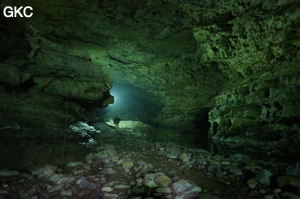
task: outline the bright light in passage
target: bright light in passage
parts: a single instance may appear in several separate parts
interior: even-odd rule
[[[110,93],[113,97],[114,95],[114,104],[110,104],[113,105],[117,104],[119,100],[119,96],[117,92],[113,89],[110,91]]]

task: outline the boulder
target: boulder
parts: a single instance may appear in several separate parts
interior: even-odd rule
[[[39,168],[33,171],[32,170],[32,175],[36,175],[40,178],[48,178],[54,174],[56,169],[58,168],[55,166],[48,165],[42,168]]]
[[[75,178],[73,177],[64,177],[62,178],[61,178],[55,183],[60,184],[70,184],[74,182],[75,180]]]
[[[289,186],[293,187],[300,188],[300,176],[288,175],[284,176],[281,176],[277,178],[277,183],[280,188],[285,186]]]
[[[179,194],[180,194],[187,191],[191,190],[193,187],[194,186],[185,180],[179,179],[181,180],[176,181],[178,182],[173,183],[171,187],[174,193]]]
[[[67,197],[71,197],[72,195],[72,190],[70,189],[62,189],[60,193],[61,196]]]
[[[253,178],[247,181],[248,187],[252,189],[256,187],[257,183],[257,181]]]
[[[81,162],[71,162],[67,164],[67,167],[79,167],[85,165]]]
[[[103,188],[102,186],[101,191],[106,192],[112,192],[114,189],[112,187],[106,186],[104,187]]]
[[[80,184],[79,183],[79,188],[82,189],[86,189],[93,190],[97,189],[97,186],[93,183],[89,182],[86,180],[82,180]]]
[[[156,183],[158,187],[163,188],[169,187],[171,183],[172,182],[170,178],[164,175],[160,175],[155,178],[155,183]]]
[[[175,199],[194,199],[198,198],[199,194],[199,192],[195,191],[189,191],[185,192],[181,195],[175,197]]]
[[[115,184],[114,189],[129,189],[132,187],[129,185],[123,184],[125,185],[116,185]]]
[[[47,189],[49,193],[55,192],[60,190],[65,186],[62,184],[57,184],[59,185],[52,186],[48,186]]]
[[[272,173],[269,171],[265,169],[264,169],[260,171],[259,171],[257,175],[255,176],[255,180],[263,185],[268,186],[270,185],[270,176],[272,176]]]
[[[146,174],[143,180],[143,184],[148,187],[150,188],[154,188],[158,187],[158,186],[155,181],[156,176],[159,176],[164,174],[159,172],[157,173],[152,173]]]
[[[63,174],[55,174],[51,176],[51,178],[50,176],[48,180],[52,182],[56,182],[63,177]]]
[[[213,173],[219,170],[220,169],[220,165],[216,164],[213,164],[208,167],[208,171],[209,173]]]
[[[0,176],[12,176],[19,175],[21,174],[17,171],[9,170],[0,170]]]
[[[166,150],[168,154],[174,155],[177,156],[181,154],[182,152],[182,150],[180,148],[176,147],[170,147],[172,148],[167,148],[167,150]]]
[[[166,188],[157,188],[156,191],[158,193],[172,193],[172,189],[168,187],[164,187]]]
[[[287,173],[287,175],[296,175],[300,176],[300,162],[293,164],[287,167],[286,171]]]
[[[131,189],[131,192],[135,194],[141,194],[146,192],[143,188],[139,188],[135,187]]]

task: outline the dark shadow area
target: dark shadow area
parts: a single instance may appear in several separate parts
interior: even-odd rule
[[[12,18],[7,19],[7,18],[1,16],[0,19],[0,44],[1,42],[0,51],[0,61],[4,61],[12,57],[15,57],[19,59],[27,59],[27,54],[30,52],[31,48],[29,42],[27,42],[26,38],[23,33],[25,31],[25,27],[24,23],[20,20]]]
[[[209,108],[204,108],[196,115],[194,120],[193,123],[195,130],[196,128],[196,133],[206,135],[207,137],[210,126],[210,122],[208,121],[209,117],[208,114],[211,109]]]
[[[96,107],[103,108],[103,104],[107,99],[108,101],[111,96],[109,92],[105,92],[104,94],[103,92],[103,96],[100,100],[94,101],[92,101],[82,100],[70,97],[64,97],[63,100],[65,101],[72,102],[76,103],[87,110],[91,111],[92,110],[96,108]]]
[[[30,78],[23,83],[17,85],[13,85],[5,83],[3,83],[3,85],[6,91],[9,92],[25,93],[29,91],[32,88],[37,85],[33,80],[32,76],[31,78]],[[1,79],[0,81],[1,83]]]
[[[209,141],[208,134],[210,126],[210,122],[208,120],[208,113],[210,110],[210,108],[203,108],[199,113],[195,115],[195,120],[194,118],[193,124],[195,131],[193,132],[187,132],[186,136],[192,137],[188,140],[188,145],[191,147],[201,148],[207,150],[209,150],[209,146],[208,141]]]

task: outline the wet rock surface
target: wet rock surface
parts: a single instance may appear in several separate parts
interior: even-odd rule
[[[300,87],[298,79],[300,72],[295,72],[292,76],[291,74],[279,75],[280,71],[274,71],[271,76],[270,72],[265,74],[266,79],[256,81],[246,86],[239,87],[216,98],[217,106],[209,112],[209,116],[210,126],[209,133],[212,139],[226,143],[234,150],[241,148],[248,151],[249,154],[257,152],[268,159],[275,155],[284,159],[288,162],[291,159],[298,157],[300,140],[299,134],[300,130],[299,120],[300,114],[298,111],[291,111],[300,109],[298,91]]]
[[[290,164],[277,162],[268,162],[261,160],[256,160],[246,155],[236,154],[229,156],[215,155],[205,150],[185,147],[173,143],[151,142],[146,140],[144,135],[123,129],[117,133],[113,130],[100,133],[97,141],[101,143],[94,146],[90,153],[86,154],[83,160],[71,162],[66,162],[62,165],[46,165],[36,168],[17,170],[0,170],[0,198],[27,198],[31,199],[42,198],[147,198],[160,198],[181,199],[198,198],[202,199],[209,198],[287,198],[297,197],[297,190],[300,186],[300,180],[298,170],[299,163]],[[176,158],[167,156],[170,152],[177,154]]]
[[[194,1],[186,0],[140,0],[108,1],[58,0],[53,1],[25,0],[21,4],[32,5],[35,12],[32,18],[0,19],[0,150],[1,176],[1,193],[4,198],[18,198],[103,197],[111,198],[126,197],[168,197],[235,198],[234,194],[241,194],[240,198],[297,198],[299,186],[299,108],[299,71],[300,45],[299,38],[300,6],[297,0],[252,1],[244,0],[213,1],[209,0]],[[107,127],[95,129],[75,122],[98,120],[92,108],[106,106],[114,101],[110,93],[113,83],[123,85],[130,95],[134,95],[137,109],[125,105],[121,108],[128,119],[132,118],[161,127],[146,135],[144,131],[126,130],[117,135]],[[185,141],[199,143],[199,134],[206,135],[208,130],[214,141],[211,152],[182,146]],[[65,123],[74,125],[72,130],[78,134],[69,134],[65,127]],[[172,144],[150,142],[149,140],[172,140]],[[5,0],[0,3],[1,8],[15,1]],[[62,150],[65,131],[69,141]],[[68,157],[60,167],[63,153]],[[134,135],[145,135],[147,141]],[[32,172],[24,171],[37,165]],[[8,170],[16,166],[17,172]],[[240,150],[248,155],[237,154]],[[87,160],[82,160],[88,153]]]
[[[130,115],[141,121],[148,115],[149,122],[158,123],[163,127],[171,127],[180,128],[182,124],[191,129],[197,129],[197,125],[190,124],[199,120],[208,113],[207,108],[215,108],[217,112],[222,104],[219,99],[231,101],[238,98],[234,92],[247,96],[243,101],[232,109],[245,107],[250,118],[243,119],[236,113],[231,132],[241,124],[257,122],[263,127],[269,120],[282,124],[280,118],[291,119],[284,111],[293,109],[293,103],[299,104],[298,99],[288,95],[283,99],[276,95],[282,93],[297,93],[299,85],[297,81],[299,70],[299,39],[297,35],[299,31],[299,2],[295,0],[253,1],[244,0],[236,1],[232,0],[215,2],[208,0],[196,2],[187,0],[143,1],[57,1],[40,3],[40,0],[25,0],[24,4],[31,5],[37,12],[28,20],[17,18],[12,24],[10,19],[1,19],[1,35],[0,40],[2,44],[0,64],[0,111],[7,115],[22,127],[35,126],[31,121],[38,121],[42,126],[59,127],[65,120],[64,110],[66,98],[71,98],[69,121],[93,121],[88,108],[103,106],[113,102],[108,92],[112,86],[111,82],[127,85],[127,90],[136,89],[129,93],[147,101],[138,112]],[[220,129],[227,121],[224,116],[220,116]],[[10,4],[8,0],[1,3],[1,8]],[[233,92],[234,97],[227,96],[228,91]],[[263,129],[270,134],[273,129]],[[256,113],[261,107],[263,114]],[[266,100],[268,94],[272,99]],[[51,111],[45,112],[50,107]],[[285,80],[285,76],[291,77]]]

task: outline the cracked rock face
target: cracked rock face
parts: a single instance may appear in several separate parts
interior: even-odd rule
[[[63,120],[66,99],[70,102],[69,123],[81,119],[88,121],[94,119],[85,112],[97,106],[102,107],[114,102],[108,91],[113,87],[112,82],[129,85],[144,91],[136,94],[148,102],[145,110],[160,103],[160,110],[146,112],[150,121],[165,127],[177,128],[184,126],[184,130],[193,130],[210,108],[211,134],[237,135],[245,126],[253,132],[255,128],[268,133],[274,130],[295,131],[299,132],[297,121],[300,115],[288,113],[299,106],[299,38],[300,6],[298,1],[277,0],[264,2],[244,0],[234,1],[217,1],[161,0],[87,1],[81,0],[41,2],[39,0],[11,1],[7,0],[2,3],[2,8],[11,3],[31,5],[35,11],[33,17],[28,19],[1,19],[1,62],[0,72],[1,110],[6,116],[17,120],[38,121],[49,126],[55,126]],[[48,119],[43,121],[39,114]],[[285,82],[283,76],[289,77]]]
[[[283,139],[297,140],[299,137],[298,133],[300,129],[299,123],[300,113],[293,110],[298,110],[300,105],[299,96],[299,84],[300,72],[292,75],[290,74],[283,75],[273,79],[274,75],[272,75],[272,79],[268,79],[241,87],[236,88],[234,91],[225,93],[217,98],[217,105],[210,113],[211,130],[210,131],[211,135],[215,137],[226,136],[242,136],[254,138],[258,140],[269,141],[277,141]]]

